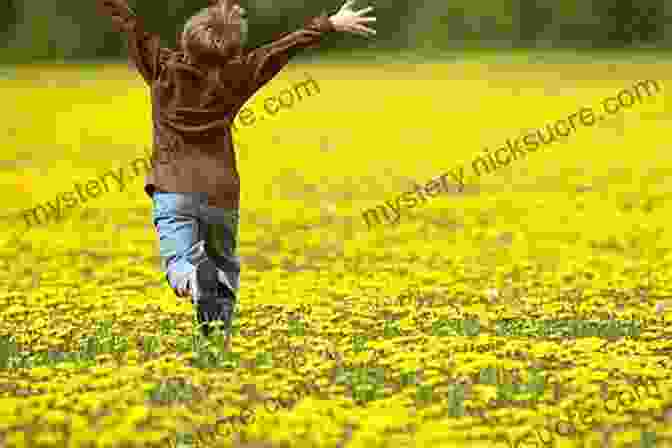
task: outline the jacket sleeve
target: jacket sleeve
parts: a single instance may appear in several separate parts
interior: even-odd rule
[[[273,78],[289,61],[293,57],[302,50],[317,47],[325,35],[335,31],[325,11],[320,16],[313,19],[303,28],[293,32],[285,34],[275,41],[252,51],[246,56],[246,64],[252,68],[254,90],[258,89]]]
[[[160,61],[165,58],[169,50],[160,48],[160,40],[159,36],[145,32],[137,18],[132,18],[127,35],[129,54],[131,59],[142,76],[145,81],[150,84],[158,77],[159,65]]]
[[[151,84],[154,79],[158,76],[159,61],[166,56],[169,50],[160,48],[160,39],[158,35],[147,33],[138,17],[129,10],[123,10],[114,6],[110,7],[108,2],[108,7],[103,11],[112,17],[115,27],[126,36],[128,44],[129,56],[147,84]]]

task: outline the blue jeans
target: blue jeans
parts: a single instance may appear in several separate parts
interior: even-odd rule
[[[223,209],[207,205],[207,195],[200,193],[177,193],[155,192],[153,196],[153,221],[159,236],[160,254],[166,278],[173,291],[182,288],[190,291],[193,304],[196,308],[198,321],[202,332],[207,337],[209,333],[208,323],[218,320],[224,322],[226,333],[230,332],[232,315],[239,288],[240,261],[237,255],[238,226],[239,214],[237,209]]]

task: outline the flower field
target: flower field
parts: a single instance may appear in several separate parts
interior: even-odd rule
[[[240,238],[241,290],[229,352],[220,334],[206,341],[195,331],[191,304],[173,296],[160,271],[157,240],[141,175],[69,212],[62,219],[25,230],[24,211],[105,172],[129,166],[151,142],[150,110],[145,86],[125,65],[10,67],[0,89],[8,104],[0,167],[4,206],[0,244],[0,447],[255,447],[338,448],[469,447],[672,447],[672,202],[670,63],[615,58],[583,64],[512,58],[473,58],[443,63],[295,64],[251,99],[249,105],[263,115],[263,98],[304,79],[306,71],[319,83],[320,93],[273,117],[265,117],[236,135],[242,189]],[[447,192],[419,208],[404,213],[398,224],[368,229],[361,212],[482,154],[483,150],[603,100],[642,79],[658,80],[662,92],[490,173],[466,178],[464,191]],[[656,303],[668,301],[668,313],[655,313]]]

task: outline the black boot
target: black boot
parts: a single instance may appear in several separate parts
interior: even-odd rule
[[[211,334],[210,322],[219,321],[223,322],[224,330],[227,335],[229,334],[235,301],[235,296],[226,285],[220,282],[217,275],[217,267],[209,260],[200,264],[196,269],[194,283],[192,290],[192,299],[197,311],[197,319],[202,333],[206,338]]]
[[[203,336],[208,337],[212,330],[210,323],[217,321],[221,321],[223,326],[223,332],[229,334],[231,329],[233,309],[233,304],[217,302],[209,300],[197,303],[197,319]]]

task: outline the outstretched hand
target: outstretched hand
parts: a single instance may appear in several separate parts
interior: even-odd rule
[[[361,17],[374,9],[371,6],[358,11],[354,11],[352,8],[356,0],[347,0],[346,2],[337,13],[329,18],[330,21],[336,30],[340,32],[347,32],[360,35],[366,37],[372,36],[376,34],[375,30],[362,24],[376,21],[376,17]]]

